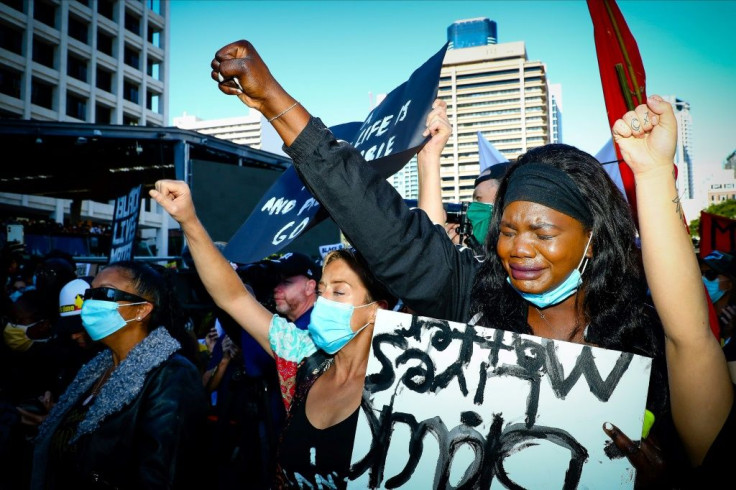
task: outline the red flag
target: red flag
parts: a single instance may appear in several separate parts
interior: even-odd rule
[[[594,28],[594,36],[601,80],[608,118],[609,128],[625,113],[646,102],[645,85],[645,72],[636,42],[614,0],[587,0],[588,5]],[[638,225],[634,179],[631,171],[622,158],[617,146],[616,151],[625,192],[635,220]]]
[[[731,253],[736,250],[736,220],[721,216],[708,213],[701,211],[700,216],[699,234],[700,236],[699,253],[701,258],[704,258],[714,250]]]

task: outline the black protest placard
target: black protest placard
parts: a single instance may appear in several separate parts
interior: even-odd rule
[[[249,217],[227,244],[223,252],[224,256],[231,262],[243,264],[257,261],[277,252],[316,223],[316,216],[321,207],[300,180],[293,166],[290,166],[274,184],[256,206]]]
[[[140,211],[141,195],[141,190],[142,186],[140,185],[134,187],[127,193],[115,199],[114,215],[112,222],[112,235],[110,252],[109,257],[109,263],[126,260],[132,260],[137,232]]]
[[[362,123],[354,122],[337,125],[330,128],[336,138],[353,144],[383,178],[388,178],[406,165],[427,140],[422,134],[425,129],[426,118],[437,95],[441,67],[447,47],[446,43],[442,48],[412,74],[408,80],[390,92]],[[225,257],[232,262],[244,264],[254,262],[276,253],[306,231],[328,217],[301,181],[293,167],[289,167],[266,193],[245,221],[229,241],[224,251]]]
[[[385,98],[368,116],[353,137],[349,141],[377,171],[383,178],[388,178],[405,166],[411,158],[423,145],[428,139],[422,135],[426,127],[426,119],[437,96],[440,72],[447,47],[446,43],[441,49],[411,75],[409,79],[390,92]]]

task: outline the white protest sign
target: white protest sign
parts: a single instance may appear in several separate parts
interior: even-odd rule
[[[636,355],[561,341],[387,311],[378,310],[366,377],[366,384],[352,455],[349,488],[410,488],[414,489],[479,488],[569,489],[574,488],[633,488],[635,471],[627,459],[618,453],[601,426],[610,421],[633,439],[641,437],[652,359]]]

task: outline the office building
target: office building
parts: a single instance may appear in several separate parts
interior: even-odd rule
[[[672,104],[677,122],[678,130],[678,138],[675,159],[675,163],[677,167],[677,189],[681,200],[686,199],[694,199],[696,192],[694,184],[692,134],[692,120],[689,103],[681,99],[674,96],[664,96],[663,99]]]
[[[449,42],[448,49],[457,49],[466,48],[491,44],[496,44],[497,40],[497,26],[495,22],[487,18],[475,18],[456,21],[447,28],[447,38]]]
[[[248,215],[262,194],[282,173],[291,161],[283,156],[184,130],[168,128],[169,40],[170,2],[161,0],[1,0],[0,9],[0,136],[6,148],[16,144],[25,160],[7,158],[0,170],[0,222],[20,222],[53,243],[46,249],[32,250],[42,255],[60,236],[111,224],[115,198],[142,184],[144,196],[157,178],[187,179],[198,198],[200,215],[214,239],[227,240]],[[139,251],[155,249],[157,256],[180,255],[182,241],[178,226],[153,200],[144,197],[138,222]],[[75,255],[104,255],[105,248],[89,246]],[[4,229],[0,231],[0,244],[5,238]],[[208,194],[214,188],[220,193],[215,196]]]
[[[447,102],[449,119],[453,127],[453,133],[442,156],[441,163],[442,197],[445,202],[471,201],[474,181],[479,172],[479,162],[477,140],[478,130],[506,157],[511,160],[530,149],[550,142],[551,134],[549,91],[545,67],[542,61],[528,60],[524,41],[490,44],[448,50],[444,59],[439,86],[439,96]],[[457,21],[458,25],[463,26],[467,21]],[[470,19],[476,24],[479,19]]]
[[[168,71],[168,41],[169,3],[161,1],[103,1],[7,0],[0,4],[2,40],[0,63],[2,82],[0,89],[0,116],[24,119],[152,126],[164,126],[168,118],[166,90]]]
[[[719,203],[728,200],[736,200],[736,182],[730,169],[719,169],[712,175],[706,178],[703,183],[706,188],[707,194],[706,198],[707,202],[704,207]]]
[[[169,3],[162,1],[105,1],[4,0],[0,6],[0,117],[9,119],[146,126],[165,126],[168,119],[167,96]],[[71,199],[0,193],[0,207],[6,208],[3,215],[11,215],[24,208],[30,215],[45,216],[60,224],[70,217],[97,222],[110,222],[114,206],[112,202],[102,203],[90,201],[75,202]],[[161,214],[150,213],[150,205],[143,208],[139,222],[141,233],[165,251],[168,243],[166,236],[168,229]]]
[[[416,154],[403,168],[387,179],[390,184],[395,188],[402,198],[407,199],[418,199],[418,179],[417,158]]]
[[[563,143],[562,128],[562,116],[563,112],[562,103],[562,89],[561,84],[549,84],[549,97],[550,105],[549,109],[550,119],[550,143]]]
[[[251,109],[249,114],[245,116],[206,120],[185,113],[181,116],[173,118],[173,125],[180,128],[192,130],[253,148],[265,150],[274,153],[285,155],[282,149],[283,142],[277,133],[260,112]]]

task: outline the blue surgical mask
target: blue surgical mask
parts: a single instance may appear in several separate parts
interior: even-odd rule
[[[83,302],[81,312],[82,323],[92,340],[96,341],[106,337],[122,328],[128,323],[134,320],[125,320],[118,311],[118,308],[122,306],[131,306],[141,304],[145,304],[145,302],[131,303],[120,305],[117,302],[100,300],[88,299]]]
[[[715,303],[722,298],[726,291],[720,289],[720,281],[718,277],[713,280],[709,280],[703,276],[702,279],[712,303]]]
[[[331,355],[336,353],[366,327],[368,323],[353,333],[350,321],[355,308],[361,308],[373,304],[374,302],[356,307],[350,304],[333,301],[320,296],[315,303],[310,318],[308,330],[317,347]]]
[[[543,309],[560,303],[569,297],[575,294],[582,282],[582,274],[587,266],[586,254],[592,239],[592,233],[585,247],[583,255],[579,264],[568,276],[565,280],[553,289],[540,293],[526,293],[514,288],[525,300],[533,304],[538,308]],[[509,276],[506,281],[513,287]],[[581,265],[584,267],[580,270]]]

